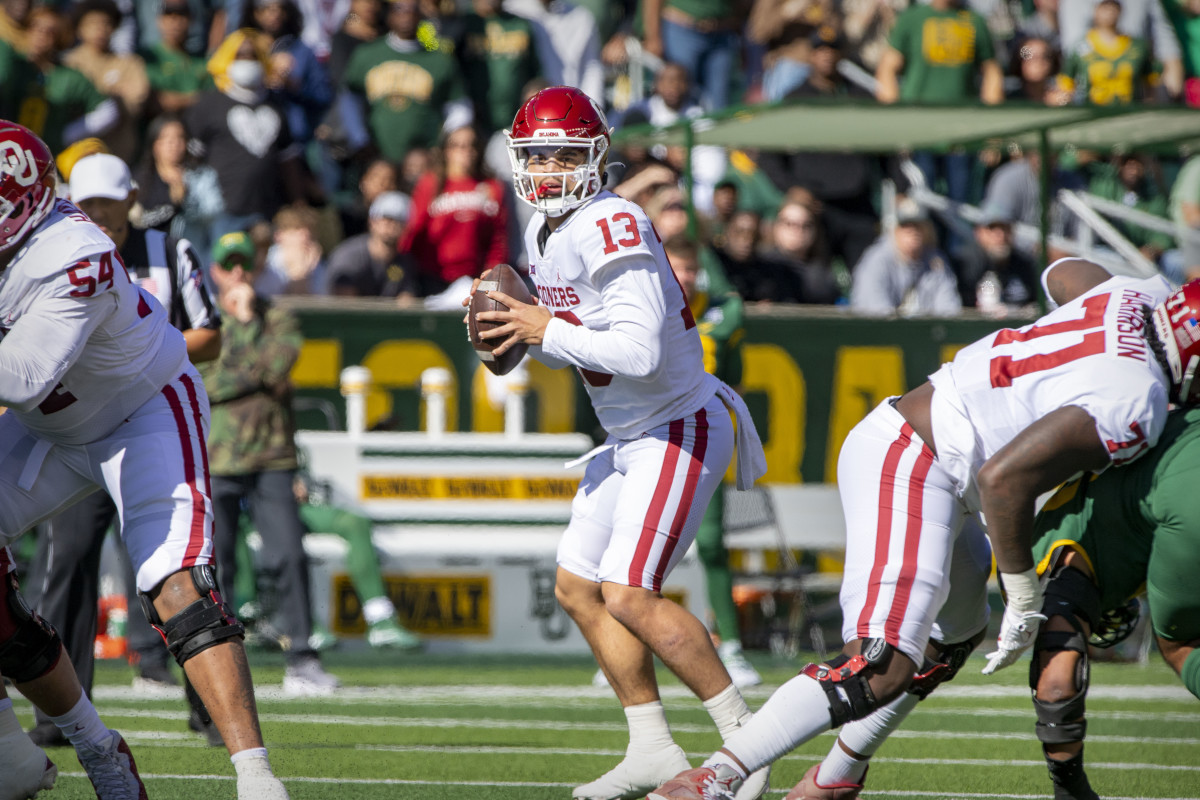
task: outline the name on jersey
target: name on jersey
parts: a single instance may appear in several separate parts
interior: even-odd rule
[[[1143,305],[1154,306],[1154,299],[1148,295],[1131,289],[1126,289],[1122,291],[1116,319],[1117,327],[1117,356],[1135,359],[1144,362],[1148,361],[1148,344],[1144,334],[1145,320],[1143,313]]]
[[[541,304],[550,308],[571,308],[580,305],[580,299],[575,290],[571,287],[542,286],[538,284],[537,291]]]

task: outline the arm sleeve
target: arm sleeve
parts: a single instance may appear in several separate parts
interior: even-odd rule
[[[180,330],[191,329],[220,328],[220,318],[204,284],[199,259],[194,249],[186,239],[176,242],[177,276],[176,284],[184,313],[183,320],[187,325]]]
[[[610,263],[593,278],[599,288],[609,323],[608,330],[593,330],[560,318],[552,319],[546,329],[542,347],[544,353],[578,367],[636,379],[646,379],[656,374],[662,366],[664,356],[665,300],[653,258],[635,253]]]

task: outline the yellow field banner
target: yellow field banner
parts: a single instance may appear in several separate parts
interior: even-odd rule
[[[387,594],[397,609],[398,620],[404,627],[423,635],[473,636],[486,637],[491,636],[491,576],[485,574],[420,576],[385,574],[384,579]],[[331,578],[331,629],[338,635],[361,636],[367,631],[359,598],[348,575],[336,572]]]
[[[570,501],[578,490],[578,478],[556,477],[494,477],[461,475],[449,476],[365,475],[361,477],[360,496],[362,500],[465,500]]]

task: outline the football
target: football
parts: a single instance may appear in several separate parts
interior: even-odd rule
[[[528,350],[528,345],[524,343],[517,344],[497,357],[491,351],[505,339],[481,339],[479,333],[500,326],[501,322],[477,320],[477,313],[485,311],[508,311],[507,306],[488,297],[487,292],[492,291],[502,292],[522,303],[533,304],[533,299],[524,281],[515,269],[506,264],[500,264],[484,273],[481,281],[471,298],[467,316],[469,337],[476,354],[490,371],[498,375],[506,374],[516,367]]]

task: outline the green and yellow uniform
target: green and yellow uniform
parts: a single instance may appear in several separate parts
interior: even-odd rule
[[[194,57],[184,51],[172,50],[160,42],[139,53],[145,62],[147,75],[150,85],[154,90],[189,94],[205,89],[212,88],[213,84],[204,59]]]
[[[982,63],[995,58],[994,46],[984,18],[974,11],[958,9],[938,10],[925,5],[913,5],[900,14],[888,37],[889,44],[903,55],[905,63],[900,85],[901,101],[925,103],[952,103],[975,99]]]
[[[462,44],[457,51],[479,123],[488,131],[509,128],[522,102],[524,88],[528,82],[542,73],[536,53],[531,24],[527,20],[503,11],[485,19],[473,13],[465,17]]]
[[[1105,41],[1095,30],[1089,31],[1079,49],[1067,58],[1060,81],[1064,88],[1093,105],[1126,105],[1141,99],[1142,90],[1151,74],[1150,54],[1144,40],[1120,34],[1111,41]]]
[[[63,140],[63,132],[68,123],[80,118],[100,105],[107,98],[80,72],[66,66],[56,65],[44,72],[15,51],[6,43],[0,41],[0,117],[14,121],[28,128],[45,141],[51,151],[57,153],[68,143]]]

